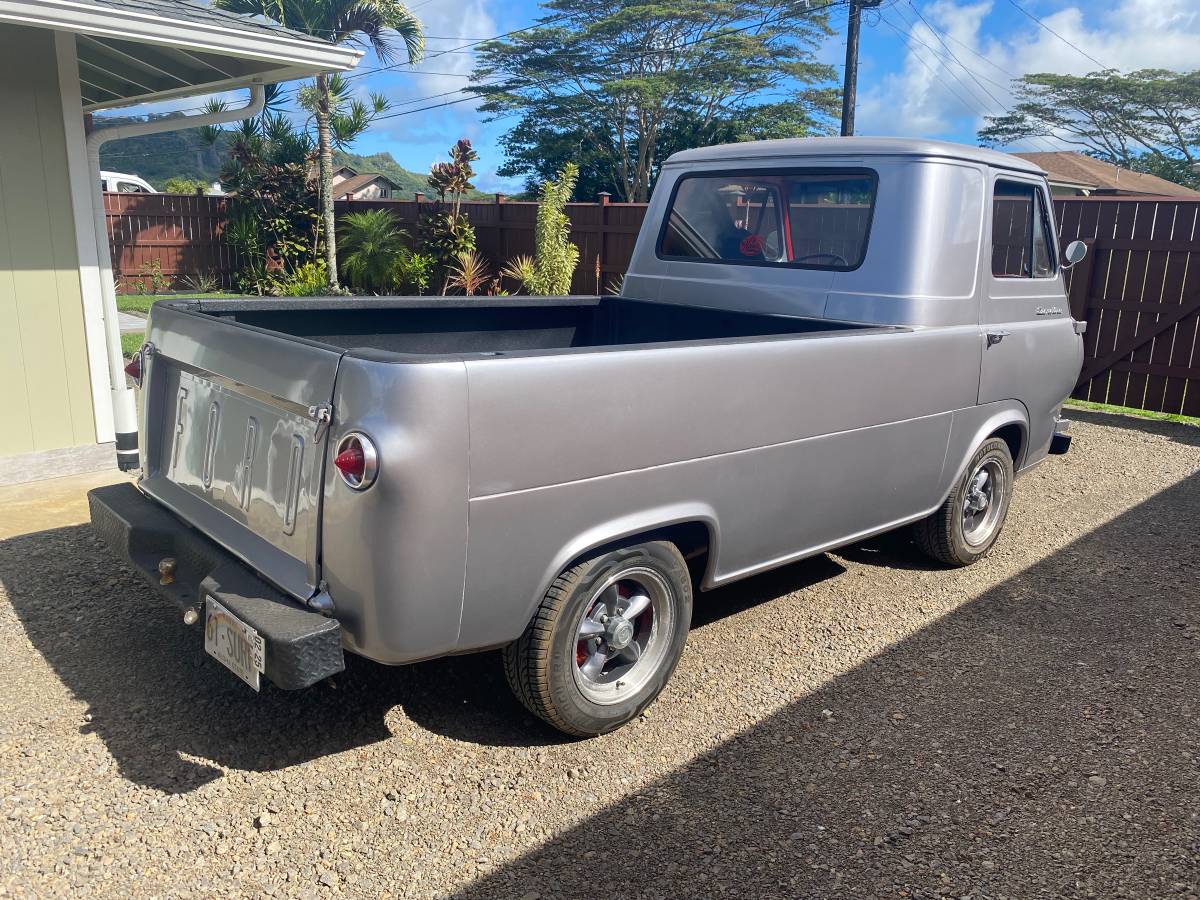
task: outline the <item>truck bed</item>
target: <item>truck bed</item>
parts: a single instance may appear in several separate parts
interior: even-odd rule
[[[654,303],[614,296],[576,297],[481,297],[459,298],[404,297],[366,298],[254,299],[182,302],[174,305],[225,320],[342,349],[367,348],[405,354],[430,355],[540,351],[686,341],[793,335],[814,332],[858,330],[859,326],[843,322]]]

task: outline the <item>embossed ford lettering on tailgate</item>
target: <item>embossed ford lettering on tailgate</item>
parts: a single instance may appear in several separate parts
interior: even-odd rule
[[[290,555],[304,560],[307,551],[308,533],[316,501],[319,448],[313,444],[318,424],[292,403],[253,396],[249,392],[178,367],[174,398],[174,415],[167,419],[163,437],[168,466],[165,476],[177,486],[202,499]]]

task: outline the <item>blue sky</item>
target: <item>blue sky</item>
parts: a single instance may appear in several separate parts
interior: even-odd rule
[[[860,57],[858,133],[936,137],[973,143],[983,115],[999,112],[1013,101],[1007,89],[1011,76],[1034,71],[1081,73],[1099,68],[1097,62],[1124,70],[1153,66],[1184,69],[1200,67],[1200,0],[1014,0],[1045,24],[1040,26],[1008,0],[885,0],[879,11],[865,13]],[[493,174],[503,160],[496,142],[506,129],[505,122],[484,123],[470,102],[382,121],[354,147],[360,153],[389,150],[404,166],[420,171],[441,157],[451,142],[462,135],[473,139],[481,153],[479,187],[486,189],[511,187]],[[533,0],[416,0],[414,12],[426,25],[429,55],[484,37],[529,25],[540,13]],[[471,71],[470,53],[433,57],[417,68],[442,75],[380,74],[362,79],[398,103],[458,89],[467,81],[457,75]],[[822,48],[822,58],[840,68],[844,57],[845,7],[837,7],[831,17],[837,32]],[[451,95],[408,107],[415,108],[462,97]],[[1044,142],[1025,149],[1055,149]],[[368,57],[362,67],[375,66]]]
[[[1000,112],[1013,101],[1007,87],[1012,76],[1037,71],[1081,74],[1104,65],[1127,71],[1150,66],[1186,70],[1200,67],[1200,0],[885,0],[878,11],[866,11],[861,44],[857,133],[935,137],[972,143],[985,114]],[[355,79],[360,89],[384,92],[398,112],[458,100],[473,64],[471,51],[446,52],[467,43],[529,25],[541,14],[534,0],[413,0],[411,7],[429,34],[425,63]],[[405,167],[424,172],[461,136],[472,139],[480,153],[476,184],[484,190],[513,190],[521,186],[495,175],[503,160],[497,142],[507,127],[505,122],[484,122],[471,101],[379,121],[352,149],[365,154],[387,150]],[[840,67],[844,58],[845,6],[831,12],[836,33],[821,50],[821,58]],[[359,70],[379,67],[369,53]],[[1059,149],[1044,141],[1021,149]],[[1017,3],[1045,25],[1039,25],[1017,7]]]

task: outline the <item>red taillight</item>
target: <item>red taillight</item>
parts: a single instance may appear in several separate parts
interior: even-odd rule
[[[124,371],[134,382],[139,387],[142,380],[142,361],[143,355],[140,348],[134,355],[130,362],[125,366]]]
[[[344,436],[339,443],[333,463],[348,486],[356,490],[365,490],[374,482],[378,469],[378,455],[371,440],[361,433],[354,432]]]
[[[360,445],[355,444],[340,452],[334,460],[334,464],[345,477],[360,481],[365,471],[365,456]]]

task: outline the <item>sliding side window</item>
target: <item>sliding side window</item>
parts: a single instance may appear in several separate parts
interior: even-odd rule
[[[993,198],[992,253],[992,272],[996,278],[1036,278],[1049,277],[1055,275],[1055,258],[1051,242],[1052,230],[1042,192],[1033,184],[1000,180],[996,182]]]

